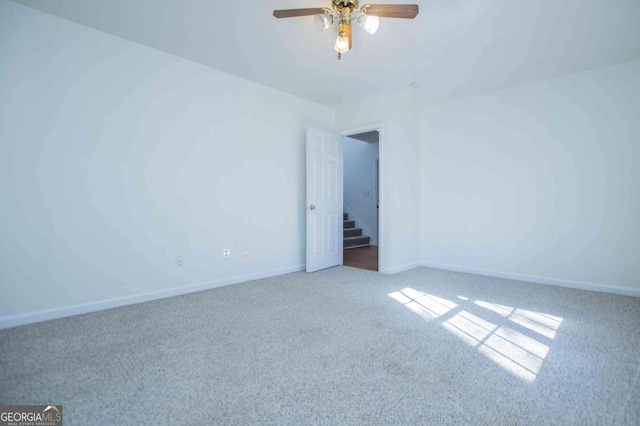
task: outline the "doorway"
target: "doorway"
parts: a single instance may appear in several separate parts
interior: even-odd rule
[[[343,139],[344,165],[343,196],[344,221],[343,230],[343,265],[375,271],[379,271],[380,247],[381,243],[380,220],[380,141],[381,131],[379,127],[346,133]]]

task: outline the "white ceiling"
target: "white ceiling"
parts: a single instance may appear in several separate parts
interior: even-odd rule
[[[355,26],[352,52],[347,52],[339,62],[333,47],[336,36],[336,28],[320,33],[315,30],[312,17],[277,19],[271,15],[274,9],[330,6],[330,0],[234,0],[225,2],[218,0],[13,0],[20,3],[113,35],[151,47],[323,104],[333,105],[375,94],[407,89],[412,82],[420,82],[419,95],[426,102],[475,94],[593,68],[640,59],[640,0],[379,0],[370,0],[373,4],[418,3],[421,11],[415,20],[381,18],[380,30],[372,36]]]

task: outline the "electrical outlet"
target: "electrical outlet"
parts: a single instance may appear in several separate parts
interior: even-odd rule
[[[230,249],[224,249],[223,252],[223,258],[229,258],[230,256]]]
[[[182,255],[177,255],[175,261],[175,266],[179,268],[184,266],[184,259]]]

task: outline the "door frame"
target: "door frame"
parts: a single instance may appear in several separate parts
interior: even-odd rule
[[[386,240],[384,232],[384,214],[385,198],[384,191],[385,185],[384,172],[385,158],[384,141],[384,127],[382,122],[379,122],[346,129],[338,132],[343,137],[347,137],[351,135],[378,130],[379,128],[378,157],[379,162],[378,179],[378,192],[379,196],[378,203],[378,273],[385,270],[383,262],[384,257],[383,253],[386,246]]]

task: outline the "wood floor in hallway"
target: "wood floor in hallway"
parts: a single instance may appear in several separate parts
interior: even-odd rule
[[[375,271],[378,271],[378,247],[371,245],[371,246],[349,249],[344,249],[343,260],[343,264],[347,266]]]

